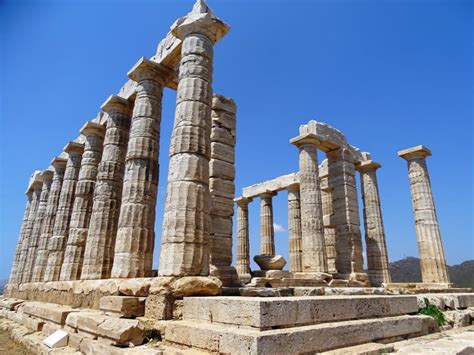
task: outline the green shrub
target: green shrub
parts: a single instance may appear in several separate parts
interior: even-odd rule
[[[442,326],[446,324],[447,322],[445,317],[441,310],[435,305],[430,303],[428,299],[424,297],[425,306],[418,311],[418,314],[421,314],[430,316],[435,319],[438,325],[438,326]]]

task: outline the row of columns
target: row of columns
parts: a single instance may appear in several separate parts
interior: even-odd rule
[[[81,131],[86,143],[70,142],[66,147],[67,159],[56,158],[52,163],[54,172],[45,171],[42,182],[34,183],[28,192],[28,199],[9,283],[88,279],[147,277],[152,275],[152,261],[155,235],[154,230],[159,168],[158,164],[162,97],[164,85],[175,75],[173,71],[155,62],[142,58],[127,75],[137,84],[134,102],[113,95],[102,105],[102,109],[108,116],[105,126],[89,121]],[[210,261],[219,269],[230,268],[232,258],[231,243],[234,169],[235,123],[235,104],[224,97],[219,99],[213,112],[212,76],[213,44],[228,31],[228,26],[213,16],[205,4],[197,2],[191,13],[176,22],[171,32],[182,40],[176,112],[171,145],[167,194],[161,244],[160,267],[159,274],[165,276],[208,275]],[[230,231],[227,224],[223,233],[215,227],[211,238],[211,218],[230,221]],[[230,207],[225,215],[211,202],[213,198],[221,197],[225,193],[224,200]],[[219,159],[221,143],[232,156],[230,161]],[[233,139],[222,142],[222,129],[229,131]],[[211,133],[215,138],[216,153],[211,153]],[[214,178],[213,197],[211,198],[210,177]],[[230,192],[218,187],[223,180]],[[231,168],[233,172],[229,178],[225,172]]]

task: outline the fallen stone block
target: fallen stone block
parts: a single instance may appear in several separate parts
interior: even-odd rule
[[[52,334],[47,337],[43,342],[47,347],[52,348],[59,348],[64,347],[68,345],[68,333],[62,330],[57,330]]]
[[[138,320],[126,319],[121,319],[113,317],[107,317],[107,319],[98,326],[97,332],[99,339],[104,340],[112,345],[124,346],[129,344],[140,345],[143,341],[144,327]]]
[[[133,318],[143,316],[145,311],[145,298],[140,297],[126,296],[105,296],[100,299],[100,304],[99,306],[100,310],[105,312],[108,314],[120,317],[129,318]]]

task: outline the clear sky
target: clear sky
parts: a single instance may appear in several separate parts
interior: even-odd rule
[[[378,174],[380,192],[390,260],[418,255],[409,189],[406,163],[395,154],[399,150],[423,143],[434,151],[428,162],[448,263],[454,264],[474,257],[473,232],[473,164],[472,49],[473,13],[472,2],[467,0],[388,0],[286,1],[240,0],[208,0],[209,5],[219,17],[231,25],[232,31],[215,47],[214,92],[233,97],[238,106],[238,139],[236,157],[238,195],[243,187],[298,170],[297,150],[287,141],[298,134],[298,127],[311,119],[326,122],[345,133],[350,143],[372,153],[374,159],[383,165]],[[84,122],[95,117],[106,97],[117,92],[126,80],[126,73],[141,56],[151,57],[172,23],[191,9],[193,0],[142,0],[114,1],[108,0],[46,1],[0,0],[1,70],[1,112],[0,143],[1,161],[0,278],[8,277],[26,200],[24,194],[28,179],[34,170],[46,168],[68,141],[75,138]],[[160,161],[161,165],[156,227],[155,269],[157,267],[168,162],[167,156],[174,115],[175,92],[167,90],[164,96]],[[277,252],[287,256],[287,193],[279,193],[274,202]],[[250,206],[251,256],[258,254],[259,200]]]

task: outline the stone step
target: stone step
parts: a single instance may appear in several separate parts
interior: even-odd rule
[[[372,342],[387,338],[420,336],[432,332],[437,328],[435,322],[431,317],[419,315],[411,316],[410,315],[329,323],[263,331],[250,328],[241,328],[230,325],[187,320],[172,322],[167,326],[165,340],[169,345],[186,346],[211,352],[239,354],[295,354],[311,352],[320,352]]]
[[[374,343],[370,343],[362,344],[329,351],[321,353],[321,355],[375,355],[391,353],[394,351],[394,346],[390,344],[384,344]]]
[[[321,323],[357,319],[403,315],[418,312],[417,296],[328,296],[274,297],[270,298],[262,297],[190,297],[184,299],[183,320],[191,320],[251,327],[261,329],[282,328]]]

